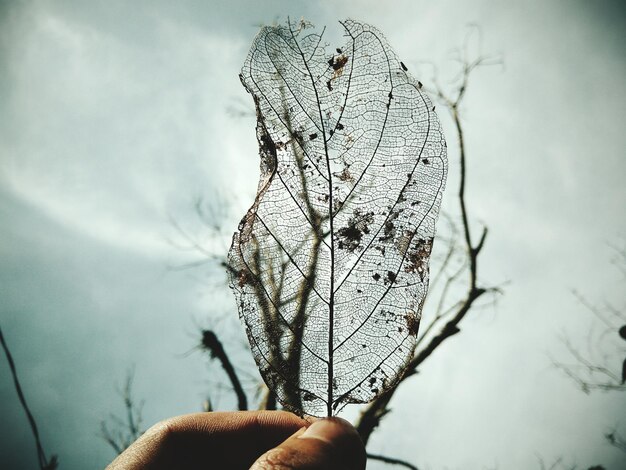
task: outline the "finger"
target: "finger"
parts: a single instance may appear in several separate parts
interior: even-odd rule
[[[258,456],[280,443],[308,423],[291,413],[280,411],[248,411],[246,412],[217,412],[190,414],[166,420],[152,427],[109,466],[107,470],[123,470],[186,468],[190,469],[199,468],[207,469],[216,468],[248,469]]]
[[[353,426],[345,420],[338,418],[329,418],[315,422],[305,429],[301,429],[281,444],[262,455],[249,470],[281,470],[285,469],[302,470],[361,470],[365,469],[366,454],[362,441]]]

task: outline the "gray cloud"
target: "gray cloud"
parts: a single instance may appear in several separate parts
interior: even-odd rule
[[[195,320],[217,324],[242,343],[228,289],[209,290],[188,274],[169,273],[165,266],[190,259],[166,242],[174,234],[168,216],[192,225],[191,202],[195,196],[212,197],[216,191],[234,192],[234,211],[224,221],[232,229],[251,200],[256,184],[257,160],[252,120],[229,118],[224,111],[237,99],[250,102],[236,77],[258,24],[303,15],[319,25],[329,25],[331,39],[342,39],[335,20],[350,16],[379,26],[408,66],[428,85],[432,70],[423,60],[442,62],[463,39],[471,21],[483,26],[483,51],[503,54],[504,68],[483,69],[475,75],[464,111],[471,163],[468,201],[478,220],[491,228],[482,268],[486,281],[512,281],[496,309],[486,309],[469,318],[463,333],[449,343],[397,397],[393,412],[374,438],[372,450],[398,455],[429,468],[534,467],[537,453],[549,459],[562,455],[583,465],[601,463],[616,469],[621,455],[606,447],[601,435],[616,422],[624,398],[609,396],[586,396],[550,367],[549,353],[560,354],[555,338],[564,328],[584,339],[589,318],[567,291],[576,286],[592,298],[624,301],[619,277],[609,267],[610,250],[605,243],[626,232],[623,215],[625,162],[624,15],[619,2],[402,2],[240,2],[54,2],[4,3],[0,19],[0,290],[0,321],[17,360],[30,404],[39,420],[46,449],[60,454],[62,468],[103,467],[113,456],[96,436],[100,419],[121,406],[114,388],[131,364],[137,365],[137,394],[146,399],[146,422],[199,409],[210,380],[201,355],[180,356],[196,342]],[[10,426],[0,431],[0,463],[17,468],[34,465],[34,448],[4,362],[0,361],[0,408]],[[450,188],[455,187],[456,155],[452,152]],[[444,117],[450,148],[454,148],[453,128]],[[447,193],[447,210],[455,212],[454,193]],[[439,70],[444,77],[452,71],[450,63]],[[232,315],[229,320],[217,319],[222,311]]]

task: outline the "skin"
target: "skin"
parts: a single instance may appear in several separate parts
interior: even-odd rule
[[[288,470],[365,470],[365,449],[356,431],[351,424],[341,418],[330,418],[308,422],[291,413],[280,411],[241,411],[237,412],[216,412],[191,414],[168,419],[152,427],[108,466],[106,470],[217,469]]]

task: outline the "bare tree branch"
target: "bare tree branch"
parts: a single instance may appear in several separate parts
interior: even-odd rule
[[[208,351],[209,351],[212,358],[217,358],[226,374],[232,386],[237,398],[239,410],[248,410],[248,405],[247,398],[240,381],[232,364],[221,343],[214,332],[210,330],[204,330],[202,333],[202,346]]]
[[[42,470],[55,470],[58,466],[58,459],[56,455],[52,455],[50,460],[47,459],[40,438],[36,422],[28,406],[17,375],[16,367],[9,349],[3,335],[2,329],[0,327],[0,340],[10,368],[14,384],[20,403],[26,414],[35,440],[39,465]]]
[[[592,303],[576,291],[572,291],[575,297],[587,311],[595,317],[594,323],[602,325],[600,334],[594,334],[593,324],[588,330],[586,355],[572,344],[572,340],[567,336],[560,338],[574,361],[573,364],[553,360],[553,364],[578,385],[582,391],[588,394],[595,390],[625,392],[626,388],[626,359],[624,359],[624,344],[622,340],[626,340],[626,316],[623,309],[616,308],[611,302],[605,301],[601,306]],[[611,261],[622,274],[626,272],[626,249],[615,245],[608,245],[615,251],[616,255]],[[603,435],[609,444],[626,453],[626,441],[618,432],[616,428]],[[605,470],[600,465],[588,470]],[[620,372],[615,372],[619,365]]]
[[[626,385],[621,381],[619,377],[608,368],[602,365],[595,364],[586,358],[572,345],[570,340],[566,338],[562,341],[576,362],[575,364],[568,364],[558,361],[553,361],[554,366],[561,370],[571,379],[576,382],[583,392],[588,393],[593,390],[614,391],[626,391]],[[605,380],[593,380],[594,377],[603,377]],[[585,378],[583,374],[589,377]]]
[[[126,414],[124,420],[113,414],[108,417],[108,422],[104,420],[100,422],[100,431],[99,436],[118,454],[120,454],[145,432],[142,428],[142,415],[143,401],[137,405],[133,397],[132,389],[134,377],[134,370],[131,369],[127,374],[124,387],[118,390],[119,395],[122,397]]]
[[[462,66],[461,83],[458,88],[455,95],[452,99],[444,93],[437,84],[437,96],[449,109],[457,131],[458,137],[460,160],[460,181],[458,195],[469,275],[467,291],[463,299],[456,303],[455,313],[452,317],[427,344],[423,349],[417,351],[405,374],[398,382],[397,386],[368,405],[362,413],[356,427],[364,443],[368,442],[372,433],[379,424],[382,418],[389,412],[388,405],[398,387],[409,377],[415,374],[418,368],[444,341],[460,332],[459,324],[474,305],[475,301],[487,292],[496,293],[500,290],[495,287],[479,287],[477,279],[478,265],[478,256],[484,245],[488,229],[484,227],[478,243],[473,245],[465,194],[467,177],[466,163],[467,159],[463,129],[459,108],[465,95],[470,75],[477,67],[497,63],[492,58],[480,57],[470,62],[465,58]],[[428,334],[435,323],[443,316],[438,308],[436,317],[426,330]],[[458,274],[454,274],[448,278],[448,282],[453,282]],[[443,296],[447,295],[447,290],[444,286]],[[420,342],[424,339],[425,335],[421,335]]]
[[[624,344],[622,340],[626,340],[626,314],[610,302],[604,301],[600,306],[589,301],[581,294],[574,289],[573,295],[587,311],[595,317],[595,324],[601,324],[600,331],[593,327],[588,329],[586,354],[572,344],[572,339],[564,335],[561,339],[574,363],[553,360],[554,366],[561,370],[581,388],[585,393],[589,393],[593,390],[614,391],[626,391],[626,361],[624,357]],[[620,269],[618,261],[626,266],[626,258],[621,257],[622,250],[617,246],[609,245],[619,256],[611,261]]]

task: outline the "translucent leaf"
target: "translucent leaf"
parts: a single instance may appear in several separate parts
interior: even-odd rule
[[[345,46],[327,52],[320,33],[311,33],[306,24],[262,28],[255,40],[239,77],[256,104],[261,171],[256,199],[235,233],[229,256],[231,282],[257,365],[265,381],[285,407],[303,415],[332,415],[347,403],[362,403],[370,401],[398,382],[414,352],[416,335],[429,277],[428,263],[447,170],[445,141],[431,102],[377,29],[351,20],[342,22],[348,40]]]

